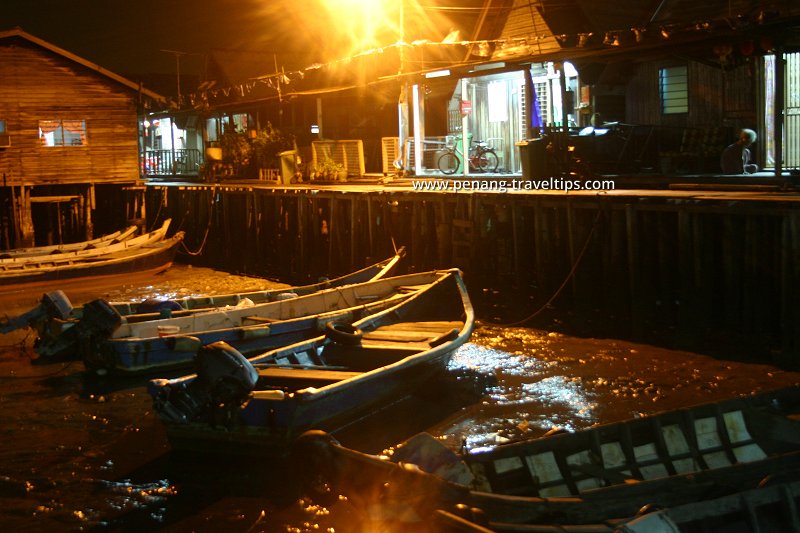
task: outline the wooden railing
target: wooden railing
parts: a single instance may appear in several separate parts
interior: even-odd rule
[[[199,175],[200,167],[203,162],[200,149],[176,149],[174,150],[148,150],[140,154],[140,164],[143,176],[176,176],[180,175],[195,176]]]

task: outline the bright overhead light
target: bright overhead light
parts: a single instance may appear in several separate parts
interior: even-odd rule
[[[431,78],[444,77],[450,76],[451,73],[449,69],[444,69],[446,70],[442,70],[430,72],[425,74],[426,79],[427,78]]]

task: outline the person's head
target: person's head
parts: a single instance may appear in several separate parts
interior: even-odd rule
[[[757,137],[756,133],[753,129],[740,129],[739,140],[740,143],[746,146],[750,146],[756,141]]]

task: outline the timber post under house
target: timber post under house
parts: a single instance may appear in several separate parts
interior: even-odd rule
[[[574,316],[597,316],[612,324],[612,331],[647,340],[646,330],[666,333],[679,347],[690,348],[717,343],[721,350],[732,346],[745,355],[793,365],[800,354],[800,223],[800,197],[762,192],[645,191],[505,193],[477,192],[441,193],[379,186],[323,189],[228,185],[157,184],[146,187],[149,226],[168,216],[188,235],[179,261],[246,274],[270,277],[293,283],[341,274],[391,254],[394,246],[406,246],[405,269],[417,271],[461,267],[476,299],[484,303],[484,316],[489,319],[498,306],[523,319],[528,311],[550,303]]]

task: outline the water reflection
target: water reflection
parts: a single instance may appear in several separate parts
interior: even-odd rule
[[[26,353],[6,339],[7,350],[0,353],[0,447],[0,526],[4,530],[59,530],[284,531],[364,532],[353,503],[343,499],[329,508],[310,505],[292,491],[292,475],[277,465],[258,465],[226,457],[210,460],[171,453],[141,380],[85,379],[80,362],[32,366]],[[635,415],[784,386],[800,381],[800,374],[786,372],[767,365],[722,361],[701,355],[607,339],[586,339],[526,328],[509,328],[480,324],[470,341],[454,354],[449,370],[464,387],[447,387],[432,383],[428,395],[396,415],[386,415],[350,435],[337,435],[344,444],[375,454],[424,429],[455,449],[489,447],[517,439],[541,436],[555,426],[573,431],[599,423],[612,422]],[[252,281],[204,269],[178,268],[148,286],[105,287],[102,294],[113,300],[181,297],[190,294],[239,292],[259,288]],[[101,294],[68,294],[76,305]],[[13,301],[22,313],[31,307],[28,301]]]
[[[454,355],[449,370],[469,369],[496,376],[496,385],[487,388],[479,404],[467,407],[460,413],[439,425],[441,436],[453,446],[458,443],[471,450],[489,447],[526,437],[538,436],[555,427],[571,431],[594,424],[597,420],[594,413],[597,402],[579,378],[559,374],[565,369],[554,361],[548,361],[520,348],[513,353],[491,346],[469,343],[460,348]],[[480,340],[500,344],[516,343],[520,341],[535,342],[543,352],[548,338],[510,329],[510,336],[491,335]]]

